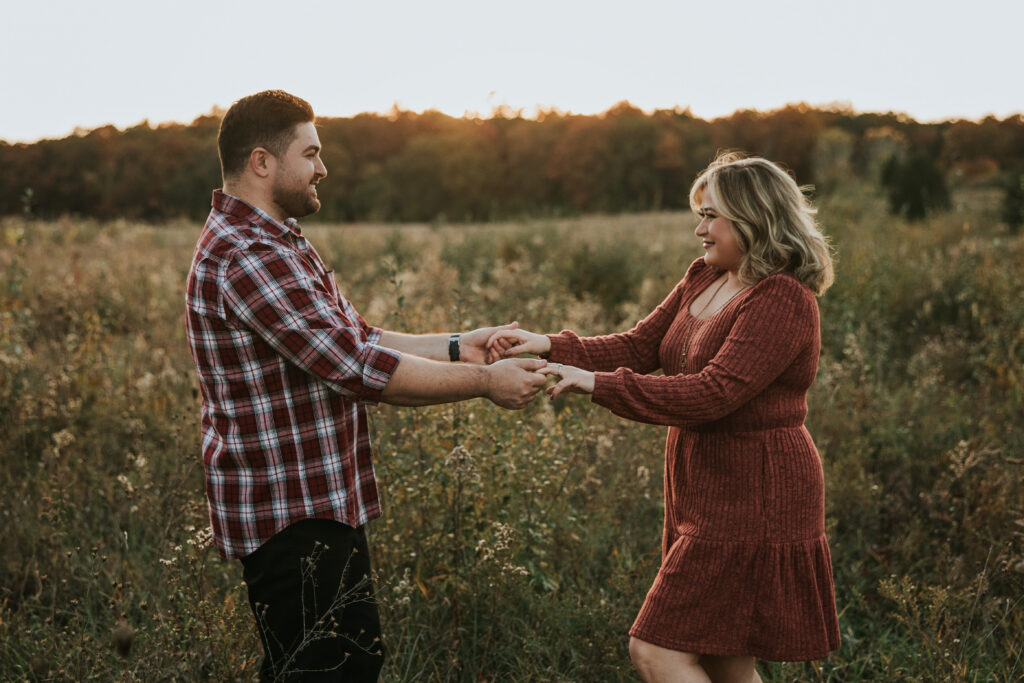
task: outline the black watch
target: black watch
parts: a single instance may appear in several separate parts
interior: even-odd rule
[[[449,339],[448,348],[449,358],[451,362],[456,362],[460,361],[460,350],[459,346],[460,334],[452,334]]]

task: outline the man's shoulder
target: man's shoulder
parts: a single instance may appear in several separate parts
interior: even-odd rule
[[[200,236],[197,246],[197,257],[224,263],[229,262],[240,254],[252,251],[267,251],[284,252],[287,248],[281,239],[257,223],[242,217],[212,211]]]

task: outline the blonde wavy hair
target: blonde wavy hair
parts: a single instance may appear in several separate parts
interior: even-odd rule
[[[776,164],[761,157],[749,157],[737,152],[720,153],[710,165],[698,175],[689,193],[690,207],[697,213],[706,192],[718,214],[730,220],[736,228],[738,241],[743,253],[737,275],[744,284],[752,285],[773,274],[789,272],[818,295],[824,293],[834,280],[831,248],[817,225],[815,217],[817,212],[793,178]]]

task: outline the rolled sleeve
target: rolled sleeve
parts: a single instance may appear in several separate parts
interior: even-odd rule
[[[395,371],[401,359],[401,354],[397,351],[380,346],[375,343],[365,343],[360,350],[360,359],[363,370],[362,377],[363,390],[358,398],[363,401],[376,404],[380,402],[381,394]],[[379,332],[375,341],[379,341]]]

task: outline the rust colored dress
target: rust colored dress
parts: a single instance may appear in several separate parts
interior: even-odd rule
[[[661,568],[629,633],[636,638],[669,649],[712,655],[744,655],[776,661],[817,660],[838,648],[840,640],[829,549],[824,531],[824,485],[820,457],[804,423],[807,410],[806,394],[816,374],[820,345],[819,316],[815,295],[788,273],[771,276],[742,293],[706,319],[693,318],[688,309],[695,298],[722,274],[698,259],[659,307],[628,333],[582,338],[570,331],[551,336],[550,360],[597,372],[592,401],[627,419],[669,426],[665,457],[665,513]],[[662,369],[661,377],[647,374]]]

